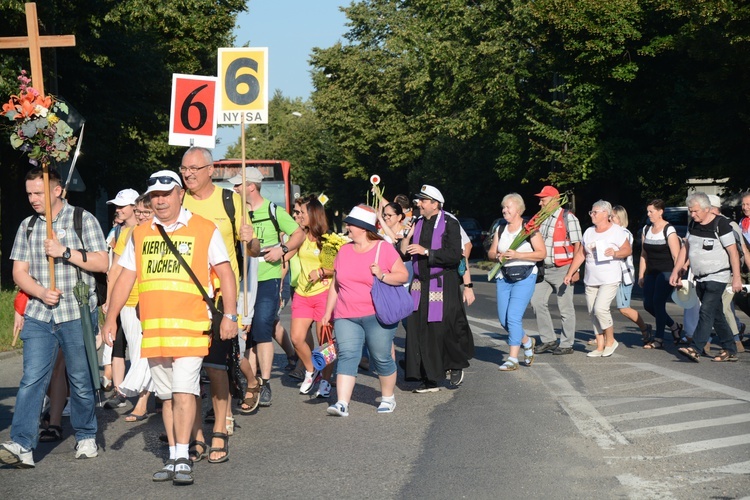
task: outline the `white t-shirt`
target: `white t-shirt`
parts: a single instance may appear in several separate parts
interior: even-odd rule
[[[498,238],[497,252],[503,252],[509,249],[513,241],[523,228],[523,224],[518,230],[512,233],[507,230],[507,225]],[[531,274],[537,274],[536,261],[521,259],[514,259],[505,261],[504,267],[531,265],[535,266]],[[529,238],[524,241],[516,250],[519,252],[530,252],[534,251]]]
[[[596,286],[621,282],[622,278],[621,259],[603,256],[603,252],[608,248],[619,250],[628,239],[628,233],[621,227],[614,224],[607,230],[598,234],[593,226],[585,231],[582,242],[585,255],[585,272],[584,283],[589,286]]]

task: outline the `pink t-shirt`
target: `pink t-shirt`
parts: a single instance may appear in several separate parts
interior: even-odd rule
[[[374,315],[375,311],[371,296],[372,285],[374,277],[369,267],[375,260],[378,243],[370,251],[363,253],[354,252],[354,246],[350,243],[341,247],[334,261],[334,267],[338,289],[338,296],[334,311],[334,318],[358,318]],[[392,244],[382,241],[378,262],[383,273],[390,273],[393,266],[400,257]]]

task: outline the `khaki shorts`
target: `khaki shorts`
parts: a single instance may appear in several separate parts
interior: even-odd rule
[[[167,400],[172,399],[172,393],[184,393],[200,395],[200,372],[203,361],[203,357],[182,357],[178,358],[158,357],[148,359],[156,395],[163,400]]]

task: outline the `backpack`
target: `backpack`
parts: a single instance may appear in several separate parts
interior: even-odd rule
[[[233,239],[237,233],[236,232],[235,217],[236,213],[233,201],[233,197],[234,191],[222,187],[222,200],[225,211],[231,223]],[[235,243],[235,252],[238,265],[238,269],[242,270],[244,263],[242,249],[242,242],[238,240]]]
[[[96,283],[95,290],[96,288],[97,302],[99,306],[100,306],[107,302],[107,274],[102,272],[95,272],[92,273]],[[85,244],[82,237],[83,222],[82,221],[84,209],[76,206],[74,209],[74,229],[76,234],[81,242],[84,252],[85,250]],[[39,218],[39,214],[34,214],[29,221],[26,231],[27,242],[29,240],[34,226]]]
[[[281,232],[276,215],[277,207],[272,201],[269,201],[269,217],[265,219],[254,219],[252,210],[250,213],[251,223],[255,224],[263,222],[270,220],[274,228],[277,233],[277,239],[282,242],[281,236]]]

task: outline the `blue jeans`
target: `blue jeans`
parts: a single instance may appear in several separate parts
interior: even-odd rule
[[[728,284],[712,281],[697,281],[696,286],[696,291],[701,303],[699,313],[699,319],[693,337],[693,346],[701,354],[711,334],[712,327],[715,331],[721,348],[736,355],[736,346],[733,335],[723,311],[722,296]]]
[[[519,282],[511,283],[507,282],[504,278],[496,280],[497,300],[497,307],[498,315],[501,325],[509,332],[509,338],[508,342],[509,346],[519,346],[524,336],[523,323],[523,316],[534,292],[536,284],[536,274],[532,274]]]
[[[57,324],[42,322],[26,316],[24,326],[20,336],[24,343],[23,350],[23,374],[18,390],[11,431],[11,439],[25,448],[35,448],[38,440],[38,426],[44,398],[51,376],[58,350],[62,348],[70,384],[71,424],[75,431],[76,441],[89,438],[95,438],[97,431],[94,390],[85,350],[80,319]]]
[[[356,377],[365,342],[369,353],[370,366],[381,376],[390,376],[396,371],[396,365],[391,355],[393,341],[398,325],[384,325],[378,321],[375,315],[358,318],[343,318],[335,320],[334,329],[338,353],[337,368],[337,374],[347,375]]]
[[[664,339],[665,325],[670,327],[674,325],[674,321],[668,314],[666,310],[666,304],[674,289],[669,284],[669,273],[664,272],[656,274],[648,274],[644,276],[644,285],[643,289],[644,293],[644,309],[652,315],[655,319],[655,338],[660,339]]]
[[[251,343],[248,344],[249,348],[261,343],[267,343],[273,341],[274,327],[275,321],[277,317],[280,304],[280,293],[281,279],[272,279],[258,282],[257,293],[254,309],[254,314],[250,331]]]

